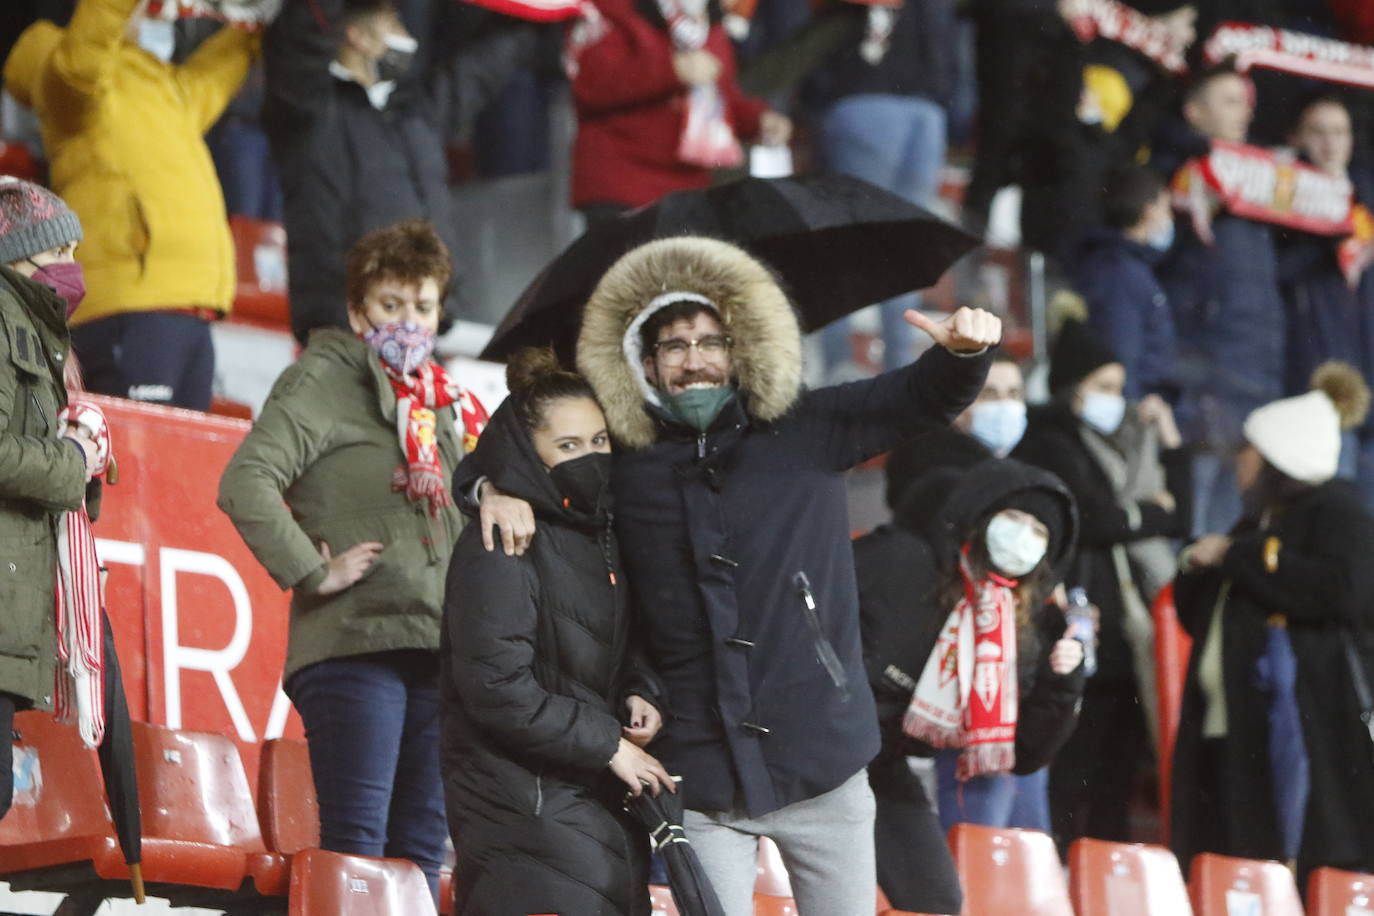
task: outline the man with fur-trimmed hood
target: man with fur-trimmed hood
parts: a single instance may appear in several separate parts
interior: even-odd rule
[[[684,781],[686,828],[728,915],[752,914],[757,836],[771,836],[784,855],[802,916],[846,916],[874,912],[873,801],[864,769],[879,747],[876,712],[862,662],[844,472],[933,422],[949,422],[978,396],[989,358],[977,355],[1000,339],[1000,322],[988,313],[963,309],[942,324],[910,311],[906,318],[942,343],[911,365],[867,381],[803,392],[800,329],[789,301],[770,271],[742,250],[718,240],[682,237],[655,241],[629,252],[607,272],[585,309],[577,353],[578,366],[597,392],[617,449],[612,481],[617,527],[648,657],[667,685],[667,709],[652,752]]]

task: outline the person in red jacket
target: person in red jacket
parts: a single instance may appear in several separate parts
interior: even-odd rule
[[[573,88],[579,127],[573,155],[573,203],[592,221],[653,202],[667,192],[707,187],[712,169],[742,165],[741,138],[779,146],[790,140],[791,120],[743,94],[737,84],[733,50],[721,24],[719,6],[710,0],[591,0],[569,34],[567,64]]]

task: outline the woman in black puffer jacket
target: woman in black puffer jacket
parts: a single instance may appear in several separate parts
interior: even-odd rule
[[[532,913],[648,915],[646,833],[625,816],[619,800],[626,790],[676,788],[655,759],[641,750],[660,724],[653,678],[630,662],[629,616],[607,493],[609,447],[603,414],[582,377],[559,370],[551,352],[518,353],[507,373],[511,396],[493,416],[471,460],[501,491],[529,502],[539,520],[539,535],[520,557],[484,550],[479,525],[470,525],[458,542],[449,572],[442,649],[443,722],[442,763],[449,822],[456,849],[456,913],[472,916],[522,916]]]

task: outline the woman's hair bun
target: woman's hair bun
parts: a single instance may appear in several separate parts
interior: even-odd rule
[[[1311,382],[1311,389],[1323,392],[1332,402],[1340,419],[1342,430],[1350,430],[1360,425],[1368,413],[1371,401],[1371,393],[1358,370],[1344,362],[1332,360],[1321,364],[1314,372]]]
[[[508,362],[506,370],[506,384],[510,392],[518,397],[528,394],[537,387],[541,381],[565,372],[553,350],[547,347],[527,347],[516,352]]]

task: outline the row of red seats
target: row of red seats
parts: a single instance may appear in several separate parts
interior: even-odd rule
[[[412,863],[323,853],[319,846],[317,806],[304,742],[284,740],[266,741],[261,759],[258,802],[255,806],[241,758],[233,742],[221,735],[187,732],[134,722],[133,734],[143,826],[142,867],[148,892],[180,906],[207,907],[232,914],[288,912],[294,916],[376,916],[435,913],[424,875]],[[92,915],[105,899],[132,896],[128,870],[118,845],[95,754],[83,746],[75,729],[39,712],[16,716],[15,767],[18,774],[13,807],[0,823],[0,878],[17,891],[38,890],[67,893],[63,913]],[[451,912],[451,872],[445,871],[441,895],[445,913]]]

